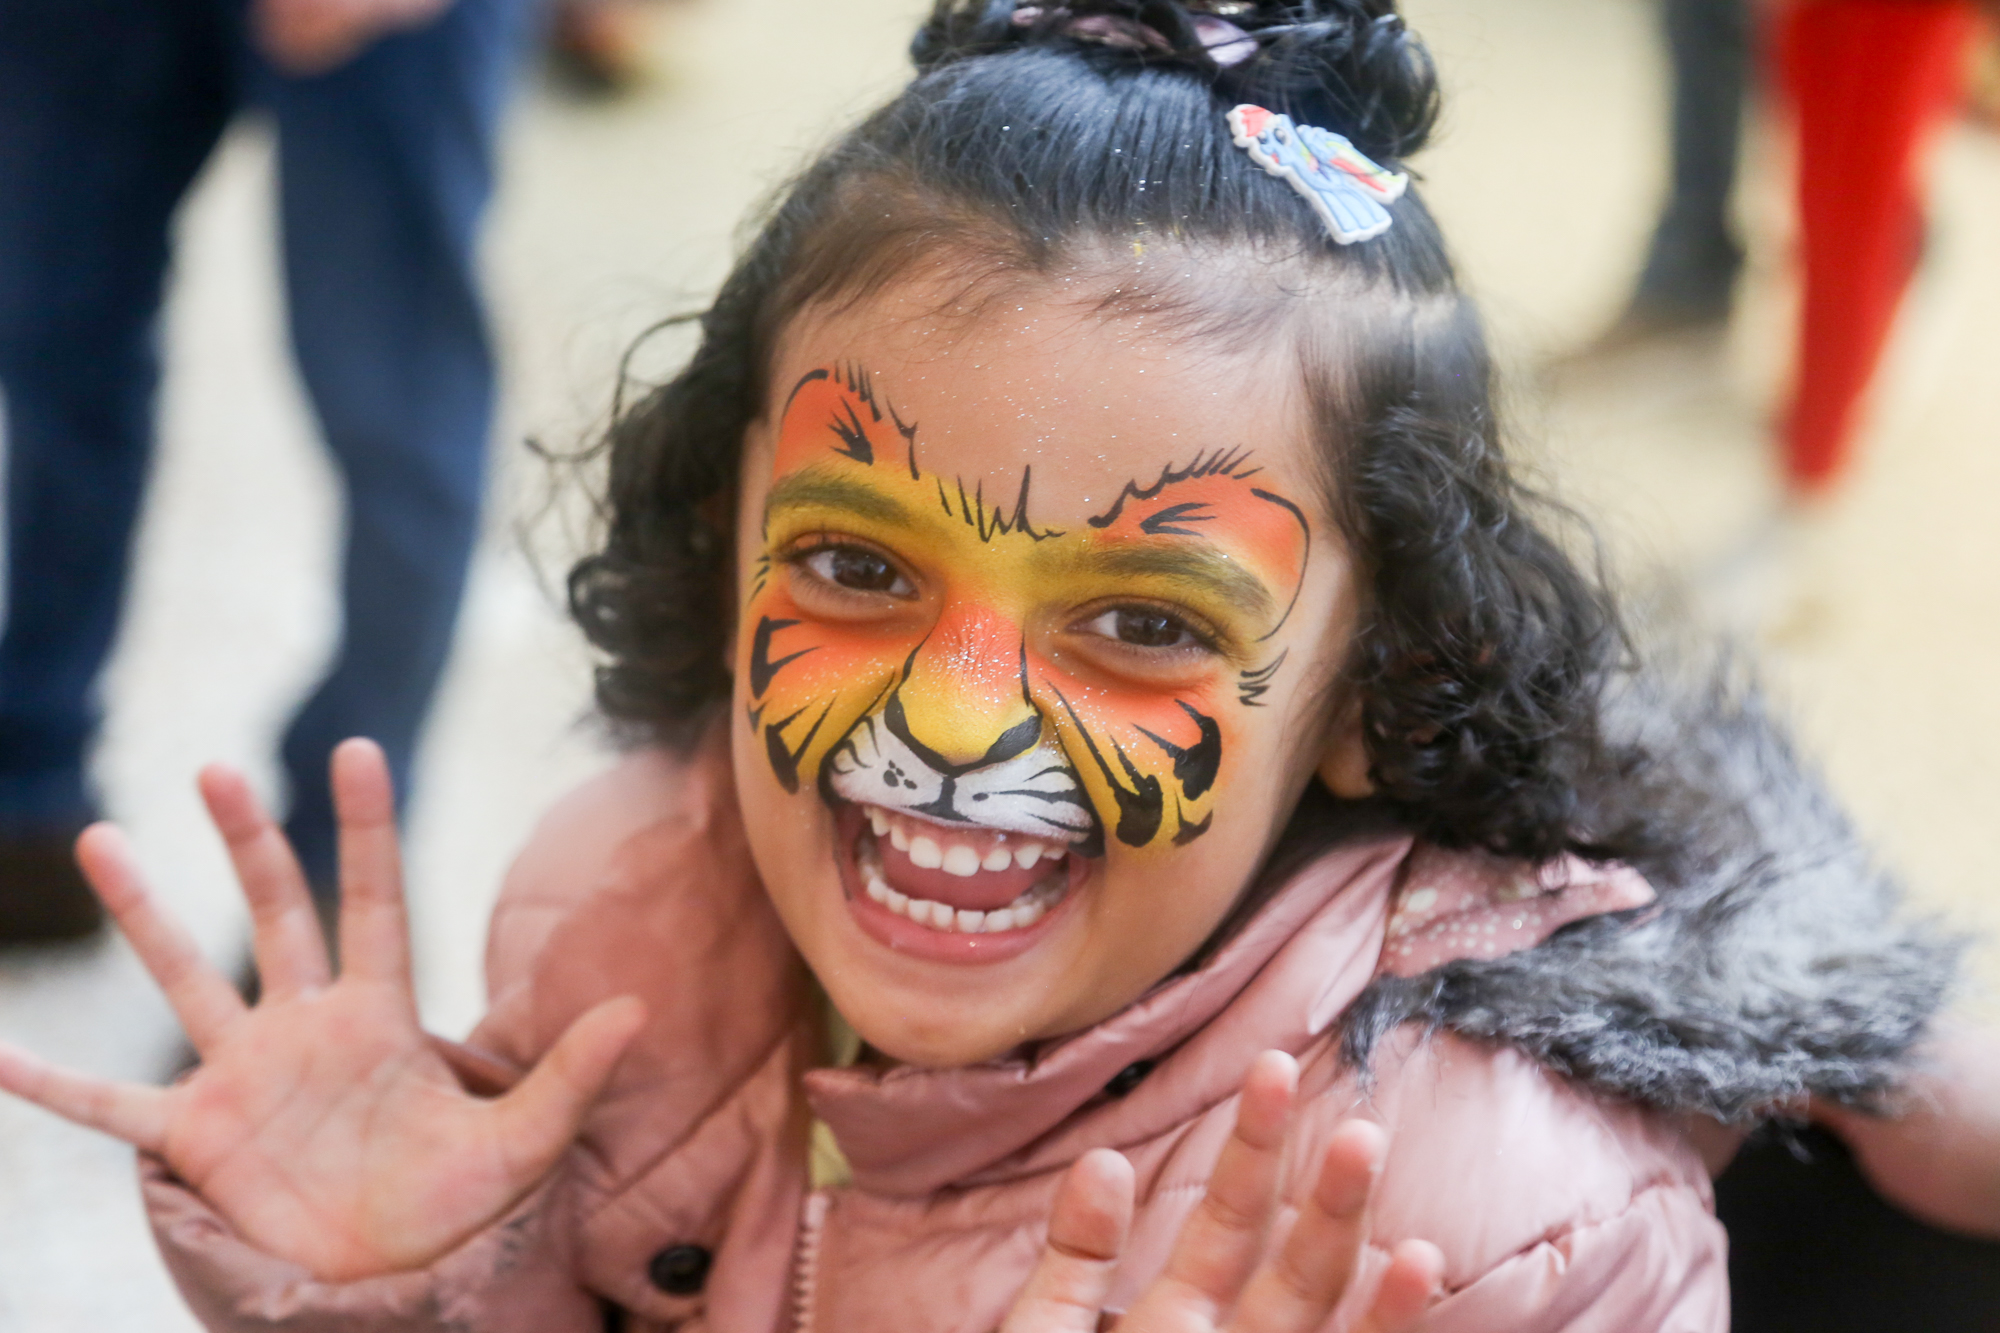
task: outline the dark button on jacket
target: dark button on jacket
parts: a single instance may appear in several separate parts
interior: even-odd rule
[[[1149,1060],[1140,1060],[1124,1068],[1105,1085],[1104,1092],[1113,1099],[1121,1099],[1130,1093],[1155,1067],[1156,1062]]]
[[[696,1244],[676,1244],[663,1249],[653,1256],[648,1265],[648,1277],[655,1286],[669,1295],[684,1297],[697,1294],[703,1289],[714,1259],[709,1249]]]

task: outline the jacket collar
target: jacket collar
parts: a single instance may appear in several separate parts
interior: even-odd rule
[[[1023,1055],[963,1069],[820,1069],[806,1075],[807,1100],[838,1141],[862,1190],[891,1195],[926,1195],[951,1185],[983,1184],[1060,1168],[1094,1146],[1121,1147],[1148,1141],[1235,1094],[1255,1055],[1272,1048],[1298,1053],[1325,1032],[1375,973],[1383,945],[1389,898],[1410,852],[1409,838],[1388,835],[1337,847],[1299,870],[1202,968],[1165,982],[1127,1009],[1096,1026]],[[1106,1094],[1106,1084],[1142,1060],[1156,1064],[1122,1099]]]

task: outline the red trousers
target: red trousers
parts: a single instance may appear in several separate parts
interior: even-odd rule
[[[1916,182],[1918,154],[1929,132],[1955,111],[1974,13],[1963,0],[1796,0],[1781,10],[1772,50],[1796,116],[1804,296],[1795,384],[1782,426],[1788,479],[1800,491],[1818,490],[1830,483],[1846,460],[1859,404],[1875,369],[1921,245],[1922,211]]]

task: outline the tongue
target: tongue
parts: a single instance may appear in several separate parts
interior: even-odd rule
[[[1038,882],[1060,871],[1061,864],[1044,859],[1025,871],[1014,865],[1003,871],[980,871],[969,877],[955,876],[941,869],[925,869],[912,864],[906,852],[895,849],[886,838],[877,841],[885,882],[892,888],[911,897],[940,902],[957,909],[987,911],[1003,909]]]

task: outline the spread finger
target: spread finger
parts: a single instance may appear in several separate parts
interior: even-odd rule
[[[9,1044],[0,1043],[0,1087],[72,1122],[109,1134],[142,1150],[157,1152],[164,1140],[166,1091],[158,1088],[116,1083],[63,1070]]]
[[[411,991],[410,953],[399,841],[390,779],[381,749],[371,741],[351,738],[336,748],[332,760],[332,783],[339,822],[341,898],[339,931],[343,974],[391,982]]]
[[[197,1052],[206,1052],[247,1010],[235,987],[203,958],[192,939],[177,921],[160,909],[142,880],[123,835],[110,824],[91,825],[79,838],[76,851],[82,870],[142,962],[164,992]]]
[[[1444,1260],[1436,1246],[1421,1240],[1407,1240],[1398,1244],[1392,1253],[1390,1266],[1383,1276],[1369,1314],[1356,1329],[1354,1333],[1405,1333],[1415,1328],[1437,1296],[1442,1277]]]
[[[1377,1125],[1356,1119],[1338,1127],[1326,1146],[1312,1193],[1301,1208],[1283,1243],[1247,1285],[1236,1324],[1246,1333],[1304,1333],[1319,1328],[1353,1280],[1367,1235],[1367,1208],[1386,1149],[1386,1137]]]
[[[200,792],[228,852],[252,916],[254,952],[264,995],[277,997],[323,986],[331,979],[327,951],[302,870],[281,829],[270,818],[239,773],[214,764],[202,771],[199,781]]]
[[[1001,1333],[1095,1333],[1131,1225],[1134,1185],[1131,1163],[1114,1151],[1099,1149],[1086,1154],[1067,1173],[1056,1197],[1044,1250]]]
[[[1158,1285],[1140,1302],[1141,1307],[1156,1301],[1168,1304],[1175,1319],[1207,1317],[1217,1321],[1236,1302],[1264,1250],[1267,1231],[1276,1208],[1276,1195],[1297,1075],[1296,1063],[1281,1052],[1266,1052],[1257,1059],[1245,1081],[1234,1132],[1220,1155],[1203,1199],[1184,1225]]]

